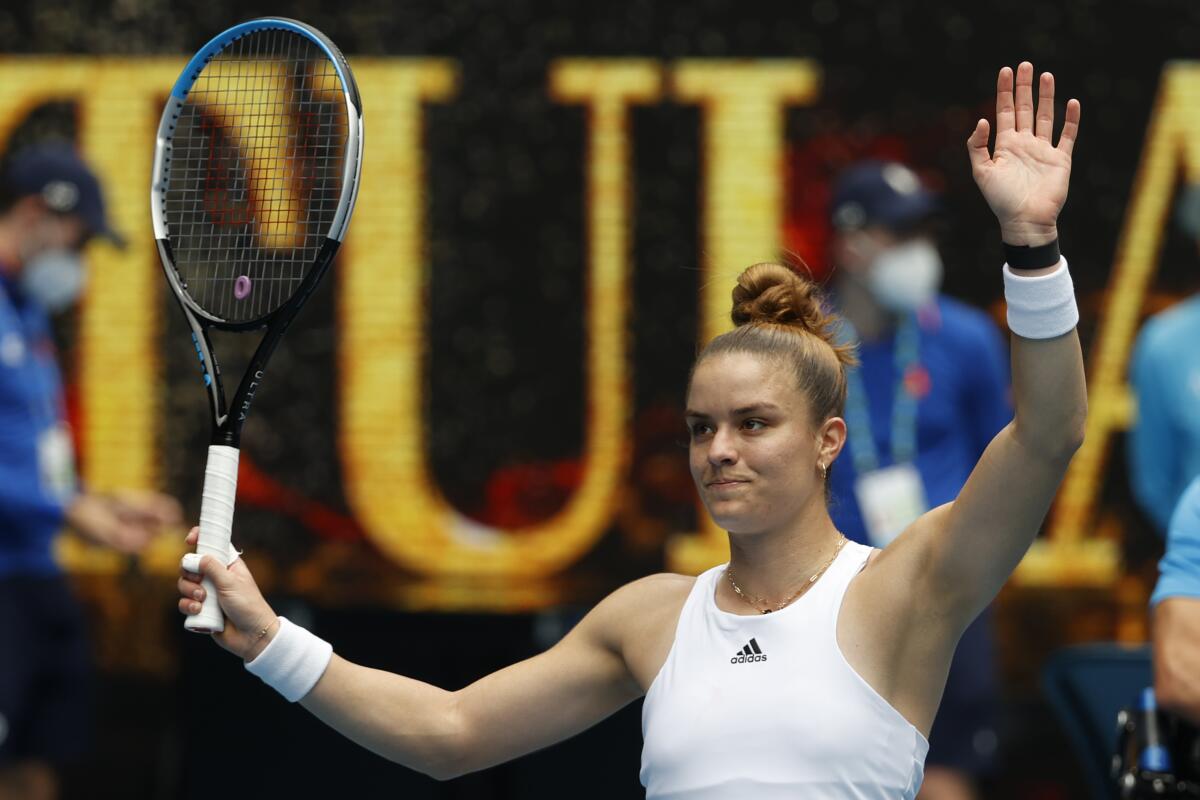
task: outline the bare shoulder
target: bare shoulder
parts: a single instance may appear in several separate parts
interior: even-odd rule
[[[696,581],[696,577],[667,573],[661,573],[642,578],[620,587],[599,603],[591,614],[595,635],[603,639],[608,647],[622,656],[630,673],[645,691],[667,657],[674,639],[675,629],[684,604]]]
[[[618,588],[599,603],[595,609],[596,616],[606,623],[606,627],[618,634],[642,625],[661,616],[677,618],[683,604],[695,583],[696,577],[669,573],[659,573],[635,580]]]
[[[610,595],[610,599],[621,602],[655,601],[667,602],[673,597],[677,597],[682,602],[695,584],[696,577],[671,573],[658,573],[641,578],[623,586]]]
[[[933,597],[928,588],[928,573],[952,504],[945,504],[925,513],[884,549],[873,549],[862,571],[850,584],[843,605],[843,631],[847,625],[855,624],[864,631],[864,637],[881,645],[890,641],[898,647],[909,641],[915,629],[928,638],[944,620],[950,598]]]
[[[914,588],[921,585],[923,575],[928,571],[933,550],[938,546],[941,530],[946,526],[953,504],[948,503],[930,510],[915,521],[885,549],[875,549],[871,554],[861,576],[855,582],[870,588],[865,590],[877,597],[886,597],[891,602],[899,602],[905,605],[923,602],[929,599],[914,594]]]

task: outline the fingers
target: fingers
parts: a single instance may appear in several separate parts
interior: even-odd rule
[[[153,533],[142,526],[125,523],[117,523],[111,530],[108,539],[109,546],[126,555],[136,555],[142,551],[151,540]]]
[[[990,161],[988,146],[990,127],[987,119],[980,119],[967,141],[967,148],[973,171],[977,171]]]
[[[1078,131],[1081,112],[1081,107],[1079,101],[1075,99],[1070,99],[1067,104],[1064,124],[1062,129],[1057,147],[1068,155],[1071,155]]]
[[[197,545],[199,533],[199,526],[191,528],[185,539],[185,543],[193,547]]]
[[[1015,126],[1015,116],[1013,92],[1013,73],[1010,67],[1002,67],[999,73],[997,81],[996,109],[997,123],[997,134],[1012,130]]]
[[[1015,113],[1016,130],[1019,132],[1031,130],[1033,126],[1034,112],[1032,86],[1034,70],[1032,64],[1026,61],[1021,63],[1017,68],[1015,87]]]
[[[1052,73],[1045,72],[1041,75],[1035,127],[1035,135],[1049,143],[1052,139],[1054,116],[1054,79]]]
[[[1038,138],[1051,142],[1053,137],[1055,84],[1053,75],[1048,72],[1042,74],[1039,80],[1038,102],[1035,119],[1033,96],[1033,82],[1034,68],[1030,62],[1024,61],[1019,65],[1015,74],[1008,66],[1001,69],[997,81],[997,133],[1013,130],[1017,132],[1031,132]],[[1070,155],[1078,130],[1080,108],[1077,100],[1068,101],[1066,118],[1058,147]]]
[[[178,602],[178,608],[180,612],[186,615],[193,615],[199,613],[202,607],[202,603],[185,598],[181,598]]]
[[[201,609],[205,594],[203,587],[195,579],[199,576],[181,570],[181,576],[177,582],[177,589],[181,596],[178,602],[179,611],[186,615],[198,614]]]
[[[166,494],[153,493],[147,499],[147,506],[159,525],[177,525],[182,519],[182,511],[179,502],[174,498]]]
[[[206,555],[201,559],[200,566],[201,572],[203,576],[209,578],[218,589],[231,589],[233,586],[233,577],[226,566],[216,559],[211,556]]]
[[[181,577],[177,581],[177,589],[182,597],[202,602],[204,598],[205,592],[201,584],[193,580],[194,577],[188,573],[182,573]]]

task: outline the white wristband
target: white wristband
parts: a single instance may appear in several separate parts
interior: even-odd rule
[[[1023,276],[1015,274],[1006,262],[1003,269],[1008,326],[1015,335],[1030,339],[1048,339],[1057,337],[1069,332],[1077,326],[1079,318],[1072,282],[1064,256],[1055,272],[1037,276]]]
[[[263,651],[245,665],[246,669],[281,694],[290,702],[295,702],[308,694],[323,675],[332,657],[332,646],[307,630],[279,616],[279,630]]]

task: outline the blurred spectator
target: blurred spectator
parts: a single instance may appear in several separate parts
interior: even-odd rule
[[[1154,521],[1160,533],[1165,533],[1172,513],[1189,483],[1200,471],[1200,357],[1196,342],[1200,340],[1200,294],[1150,318],[1142,329],[1135,346],[1131,367],[1131,383],[1137,399],[1138,409],[1128,451],[1129,467],[1134,494],[1143,511]],[[1193,240],[1200,242],[1200,183],[1184,189],[1176,214],[1177,222]]]
[[[1170,519],[1166,553],[1160,564],[1160,577],[1151,599],[1154,620],[1153,631],[1155,688],[1161,706],[1200,725],[1200,475],[1192,481]]]
[[[845,337],[859,340],[860,369],[850,372],[846,414],[848,450],[830,471],[831,513],[840,530],[852,539],[883,547],[922,512],[955,499],[991,438],[1012,419],[1005,347],[999,331],[987,315],[938,293],[943,270],[930,223],[938,203],[912,170],[896,162],[866,161],[850,167],[835,180],[831,205],[834,300],[845,321]],[[958,646],[941,707],[933,726],[922,798],[954,799],[975,797],[977,779],[991,769],[998,740],[995,728],[995,661],[989,609],[967,628]]]
[[[92,494],[78,488],[71,439],[65,420],[61,381],[50,333],[49,314],[69,308],[84,287],[85,273],[80,251],[92,236],[118,239],[107,223],[100,187],[94,174],[67,145],[45,145],[20,151],[10,159],[4,171],[0,199],[0,799],[41,800],[57,796],[55,766],[80,756],[88,744],[90,656],[82,615],[51,552],[52,539],[64,524],[88,539],[126,553],[138,552],[162,525],[180,520],[175,501],[154,493]]]

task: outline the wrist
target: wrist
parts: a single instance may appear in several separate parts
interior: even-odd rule
[[[1007,245],[1037,247],[1048,244],[1059,238],[1056,223],[1047,226],[1013,222],[1001,225],[1002,242]]]
[[[1029,275],[1046,274],[1057,268],[1061,259],[1061,253],[1058,239],[1054,239],[1049,243],[1038,246],[1018,246],[1004,243],[1003,247],[1006,264],[1017,274]]]
[[[270,643],[277,634],[280,628],[279,617],[272,613],[266,617],[264,623],[254,627],[248,634],[252,639],[251,644],[243,654],[243,661],[247,663],[254,660]]]
[[[254,660],[246,662],[245,669],[281,694],[290,702],[298,701],[308,694],[321,679],[332,658],[332,646],[305,629],[291,623],[284,617],[278,617],[277,631],[269,645]]]
[[[1016,275],[1006,263],[1003,270],[1009,329],[1017,336],[1027,339],[1052,339],[1070,332],[1077,326],[1079,316],[1070,275],[1067,268],[1066,259],[1062,258],[1056,266],[1045,274],[1035,275]]]

